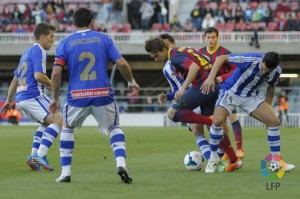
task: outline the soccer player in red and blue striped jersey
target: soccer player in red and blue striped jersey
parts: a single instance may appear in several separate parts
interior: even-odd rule
[[[177,100],[172,105],[168,112],[168,118],[175,122],[193,123],[197,123],[204,124],[210,126],[212,120],[204,116],[210,116],[212,113],[214,108],[214,104],[218,95],[217,90],[212,92],[207,96],[202,95],[202,93],[198,91],[202,84],[208,76],[208,67],[212,67],[208,59],[198,54],[196,50],[189,47],[182,47],[169,49],[161,38],[157,37],[148,39],[145,43],[145,49],[155,61],[159,61],[163,62],[170,60],[173,65],[175,69],[174,73],[185,80],[183,84],[175,94],[174,97]],[[193,111],[197,106],[201,106],[202,115],[194,113]]]
[[[200,92],[200,87],[208,76],[211,66],[209,59],[199,54],[195,49],[188,47],[169,48],[162,39],[158,37],[148,39],[145,43],[145,49],[153,59],[158,62],[164,62],[169,60],[175,69],[174,73],[185,80],[184,82],[174,96],[175,101],[168,110],[168,115],[169,119],[175,122],[203,124],[210,126],[211,120],[206,116],[210,116],[214,110],[216,99],[218,95],[218,86],[215,87],[215,90],[206,95]],[[228,136],[224,136],[222,140],[221,146],[229,156],[230,162],[235,163],[238,159],[232,148]],[[202,116],[192,111],[200,105]]]

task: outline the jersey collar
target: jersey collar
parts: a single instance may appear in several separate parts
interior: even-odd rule
[[[171,47],[169,50],[168,48],[168,60],[170,60],[170,53],[172,49]]]
[[[207,51],[209,54],[213,54],[214,53],[219,49],[220,45],[218,43],[217,46],[215,49],[216,50],[210,51],[208,47],[207,46]]]
[[[45,50],[39,43],[35,43],[33,44],[34,46],[37,45],[43,50]]]
[[[76,31],[76,33],[80,33],[84,32],[91,31],[91,29],[86,29],[84,30]]]

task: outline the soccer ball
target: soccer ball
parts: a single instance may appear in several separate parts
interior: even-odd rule
[[[272,161],[269,165],[269,170],[272,172],[277,172],[280,168],[280,167],[277,163],[273,162]]]
[[[188,153],[187,153],[184,158],[184,164],[187,170],[193,171],[197,171],[201,169],[203,166],[204,159],[203,155],[199,152],[197,151],[192,151]]]

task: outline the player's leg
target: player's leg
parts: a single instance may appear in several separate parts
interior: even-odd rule
[[[190,124],[190,128],[192,131],[194,135],[197,145],[199,148],[201,152],[207,161],[210,157],[210,151],[209,144],[204,134],[204,126],[201,124]]]
[[[288,109],[287,107],[284,111],[284,113],[286,120],[286,125],[289,126],[289,122],[288,113]]]
[[[61,130],[62,122],[62,116],[60,112],[59,113],[55,113],[54,116],[50,115],[46,116],[44,124],[47,126],[46,128],[43,135],[41,144],[37,153],[39,154],[37,155],[41,157],[47,155],[49,149],[52,145],[54,141],[58,135]]]
[[[195,124],[191,123],[193,124],[189,124],[189,130],[193,132],[196,143],[200,150],[206,160],[208,160],[210,156],[210,151],[209,144],[204,134],[204,125],[202,124]],[[201,114],[201,109],[199,106],[192,111],[198,114]]]
[[[54,170],[49,164],[46,156],[50,147],[51,147],[53,143],[61,129],[62,121],[62,117],[60,112],[55,114],[52,116],[49,115],[48,108],[50,103],[50,99],[44,95],[40,95],[42,96],[39,96],[34,99],[37,103],[39,108],[40,108],[40,112],[36,113],[34,113],[35,117],[41,122],[42,122],[44,126],[47,126],[44,131],[43,133],[41,142],[39,148],[37,152],[38,153],[33,156],[33,161],[34,161],[46,170],[52,171]]]
[[[193,111],[196,107],[200,106],[206,102],[211,100],[215,100],[215,98],[217,98],[218,93],[218,89],[209,93],[209,95],[206,95],[200,92],[200,88],[192,87],[187,90],[181,98],[174,103],[172,104],[167,113],[169,118],[170,119],[175,122],[192,123],[204,124],[210,126],[211,126],[212,122],[210,118],[206,115],[206,117],[203,113],[202,115],[194,112]]]
[[[224,122],[223,129],[224,136],[222,140],[221,141],[219,146],[225,151],[228,156],[229,160],[229,164],[227,166],[225,170],[226,172],[230,172],[241,168],[243,164],[241,160],[237,156],[232,146],[231,142],[229,138],[229,128],[226,122]]]
[[[42,140],[43,131],[44,132],[46,127],[41,125],[36,131],[33,137],[33,139],[31,153],[28,157],[26,161],[26,163],[31,169],[31,170],[35,171],[39,171],[41,170],[39,165],[32,161],[32,156],[36,155],[39,148],[40,144]]]
[[[243,159],[244,157],[244,152],[242,146],[242,130],[241,125],[239,121],[238,117],[236,113],[236,110],[233,111],[233,112],[228,118],[231,124],[235,140],[236,146],[236,153],[239,158]]]
[[[250,115],[257,119],[266,125],[268,130],[268,140],[270,147],[270,151],[273,157],[278,156],[280,156],[280,121],[278,117],[276,115],[272,107],[266,102],[262,102],[254,111],[252,111]],[[290,164],[285,165],[286,169],[284,170],[289,171],[295,168],[295,166]],[[276,162],[275,158],[273,161]]]
[[[222,158],[223,157],[225,153],[221,146],[219,144],[219,147],[217,151],[219,158]],[[210,126],[206,126],[209,133],[210,127]],[[226,131],[223,132],[226,134]],[[224,162],[223,160],[222,162]],[[228,156],[227,157],[228,159]]]
[[[40,146],[40,142],[41,144],[43,134],[46,128],[46,127],[42,125],[40,126],[39,126],[34,135],[33,140],[31,154],[32,156],[36,154],[37,154],[37,152]]]
[[[29,115],[32,121],[42,123],[44,127],[48,125],[49,124],[45,123],[45,117],[46,119],[49,113],[48,110],[49,102],[50,104],[50,99],[43,95],[42,95],[35,98],[27,100],[22,101],[18,103],[18,107],[19,107]],[[43,128],[40,128],[34,135],[42,139],[40,140],[36,140],[39,142],[34,143],[35,147],[39,147],[38,148],[37,150],[33,149],[34,155],[32,155],[32,162],[35,162],[35,164],[39,164],[39,161],[37,160],[40,149],[44,144],[43,142],[43,138],[45,138],[45,134],[47,127]],[[47,164],[45,168],[45,169],[49,170],[53,170],[53,168],[49,166],[48,168],[48,164],[47,160],[44,161],[45,165],[47,161]],[[46,159],[46,157],[43,158]],[[43,165],[42,165],[40,166],[45,166]]]
[[[268,141],[270,145],[270,150],[273,155],[280,155],[280,121],[273,110],[273,108],[266,102],[262,102],[250,115],[257,119],[266,125],[268,129]]]
[[[228,132],[229,130],[227,125],[226,124],[226,119],[233,109],[232,100],[229,99],[229,95],[225,92],[225,93],[221,90],[220,89],[220,94],[216,103],[216,108],[215,106],[213,124],[210,129],[210,142],[211,156],[209,160],[205,171],[208,173],[212,173],[215,172],[216,166],[218,164],[219,160],[217,150],[220,145],[224,151],[230,156],[230,164],[234,164],[238,162],[238,159],[235,154],[228,136]],[[227,170],[228,168],[227,166],[226,171],[231,171],[236,169],[231,169]],[[226,133],[225,135],[224,133],[224,129]],[[236,167],[231,167],[234,168]]]
[[[97,121],[100,132],[105,135],[109,135],[110,137],[110,144],[113,151],[114,155],[116,161],[117,173],[120,177],[122,182],[125,183],[130,184],[132,183],[132,179],[129,175],[126,163],[126,150],[125,135],[119,125],[119,114],[118,109],[115,102],[112,103],[104,106],[96,107],[92,107],[92,113],[95,118]]]
[[[190,124],[190,129],[191,129],[193,133],[197,144],[200,149],[201,152],[206,160],[209,160],[210,156],[210,148],[209,143],[206,138],[204,134],[204,125],[200,124]],[[225,168],[229,165],[224,161],[223,161],[217,166],[216,171],[219,172],[224,172]],[[221,157],[219,153],[221,149],[223,151],[219,146],[218,150],[218,154],[221,158],[224,153],[220,152],[222,153]]]
[[[196,113],[191,110],[185,109],[187,110],[180,110],[175,107],[170,107],[167,112],[168,118],[174,122],[191,123],[195,123],[204,124],[210,126],[211,126],[212,122],[212,120],[207,116],[206,116],[199,114]]]
[[[214,115],[213,124],[210,129],[210,145],[211,155],[205,170],[206,173],[211,173],[215,172],[216,167],[218,162],[219,162],[219,157],[217,151],[219,147],[219,145],[224,136],[223,130],[223,126],[225,122],[228,115],[228,111],[222,107],[218,106],[217,106],[214,111]]]
[[[83,122],[86,118],[91,112],[91,107],[86,107],[82,108],[78,107],[74,107],[67,104],[65,104],[63,112],[63,126],[62,131],[60,137],[60,160],[62,169],[61,174],[56,180],[56,182],[70,182],[71,180],[71,167],[74,148],[74,128],[79,128],[81,127]]]

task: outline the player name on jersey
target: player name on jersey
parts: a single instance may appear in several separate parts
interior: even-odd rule
[[[92,37],[90,38],[81,38],[70,41],[70,46],[72,46],[80,44],[85,44],[89,43],[100,42],[100,38],[98,37]]]
[[[71,92],[71,95],[73,99],[76,98],[83,98],[96,97],[109,96],[109,88],[97,88],[95,89],[76,90],[72,90]]]

